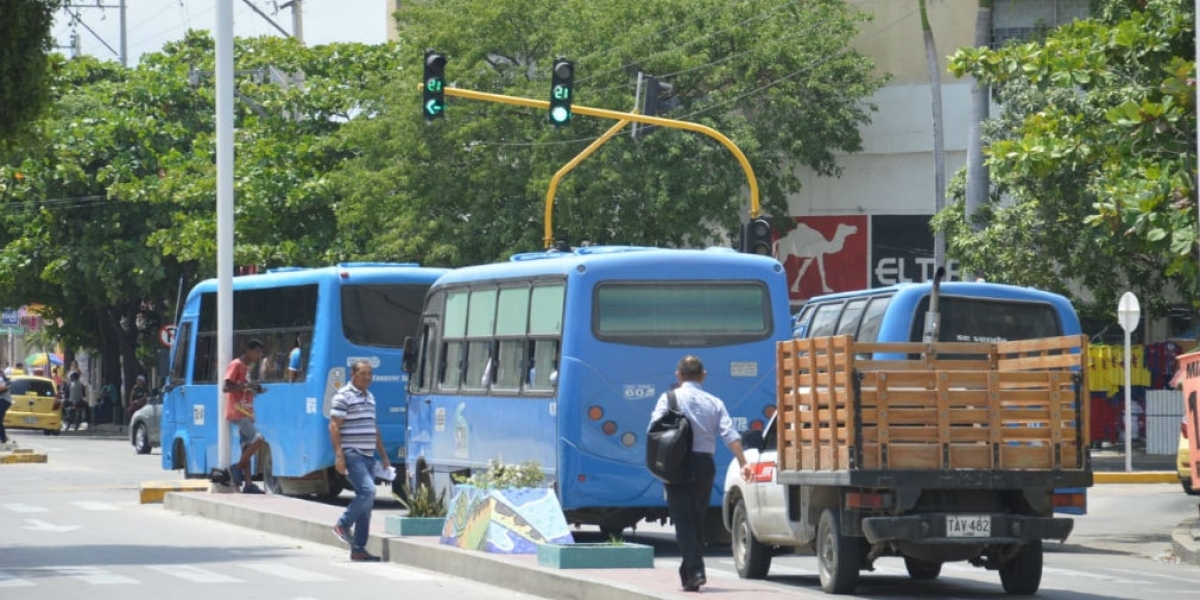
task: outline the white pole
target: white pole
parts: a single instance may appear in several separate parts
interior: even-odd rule
[[[217,198],[217,266],[218,285],[217,302],[217,325],[218,331],[217,366],[219,379],[223,380],[224,369],[232,359],[232,341],[233,308],[232,285],[234,230],[234,191],[233,182],[234,150],[233,103],[234,99],[233,20],[233,0],[218,0],[216,30],[216,120]],[[228,468],[231,454],[229,425],[225,415],[226,395],[218,390],[217,415],[208,416],[216,420],[218,427],[218,467]]]
[[[1125,430],[1125,458],[1126,472],[1132,472],[1132,441],[1133,431],[1131,427],[1132,421],[1131,371],[1131,330],[1126,328],[1124,336],[1125,343],[1124,352],[1124,378],[1125,400],[1124,408]]]

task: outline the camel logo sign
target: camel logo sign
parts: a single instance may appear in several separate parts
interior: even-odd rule
[[[866,216],[853,215],[832,217],[796,217],[797,227],[778,238],[774,244],[775,256],[784,266],[788,275],[790,299],[799,300],[836,291],[860,289],[867,287],[868,254],[868,221]]]

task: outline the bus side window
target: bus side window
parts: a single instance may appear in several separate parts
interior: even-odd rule
[[[857,341],[868,342],[872,342],[877,341],[879,330],[888,305],[890,304],[891,296],[882,296],[871,298],[862,316],[856,338]]]
[[[854,336],[859,326],[860,318],[867,302],[867,298],[858,298],[849,301],[846,306],[838,322],[836,330],[836,335],[840,335],[849,334]]]
[[[184,322],[179,326],[177,336],[175,342],[175,354],[173,358],[170,383],[175,386],[181,385],[186,382],[186,370],[191,355],[190,340],[192,328],[192,322]]]
[[[839,316],[845,303],[840,301],[819,305],[815,311],[807,331],[807,337],[815,337],[828,336],[833,334]]]

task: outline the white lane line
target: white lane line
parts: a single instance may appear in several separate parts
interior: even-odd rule
[[[13,576],[7,573],[0,572],[0,588],[30,587],[36,585],[34,582]]]
[[[1150,576],[1156,579],[1165,579],[1177,581],[1190,584],[1196,584],[1196,578],[1180,577],[1158,573],[1149,573],[1142,571],[1107,567],[1103,570],[1120,573],[1124,573],[1142,576]]]
[[[95,511],[113,511],[120,510],[120,508],[114,504],[110,503],[94,501],[77,501],[70,503],[84,510]]]
[[[27,525],[23,528],[28,530],[39,531],[46,531],[60,533],[72,531],[81,527],[74,525],[56,525],[36,519],[25,519]]]
[[[357,573],[363,573],[398,581],[433,581],[439,579],[437,575],[427,572],[402,566],[384,565],[369,563],[336,562],[328,564],[337,567],[351,570]]]
[[[7,504],[3,506],[12,512],[23,513],[37,513],[46,512],[49,510],[44,507],[22,504]]]
[[[1074,570],[1050,567],[1043,567],[1043,573],[1050,573],[1092,580],[1134,585],[1150,585],[1149,581],[1137,579],[1129,579],[1121,577],[1111,576],[1099,573],[1079,571]]]
[[[285,565],[259,564],[243,564],[242,567],[288,580],[306,582],[342,581],[339,578],[316,572]]]
[[[236,583],[245,581],[217,571],[186,565],[148,565],[150,569],[194,583]]]
[[[71,577],[93,585],[107,585],[142,584],[138,580],[105,570],[96,566],[50,566],[40,568],[64,576]]]

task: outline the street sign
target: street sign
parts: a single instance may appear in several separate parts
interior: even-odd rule
[[[175,338],[177,331],[177,327],[173,324],[166,324],[160,328],[158,336],[160,342],[165,348],[170,348]]]
[[[19,311],[16,309],[7,309],[2,311],[2,315],[0,315],[0,327],[18,326],[19,322]]]

